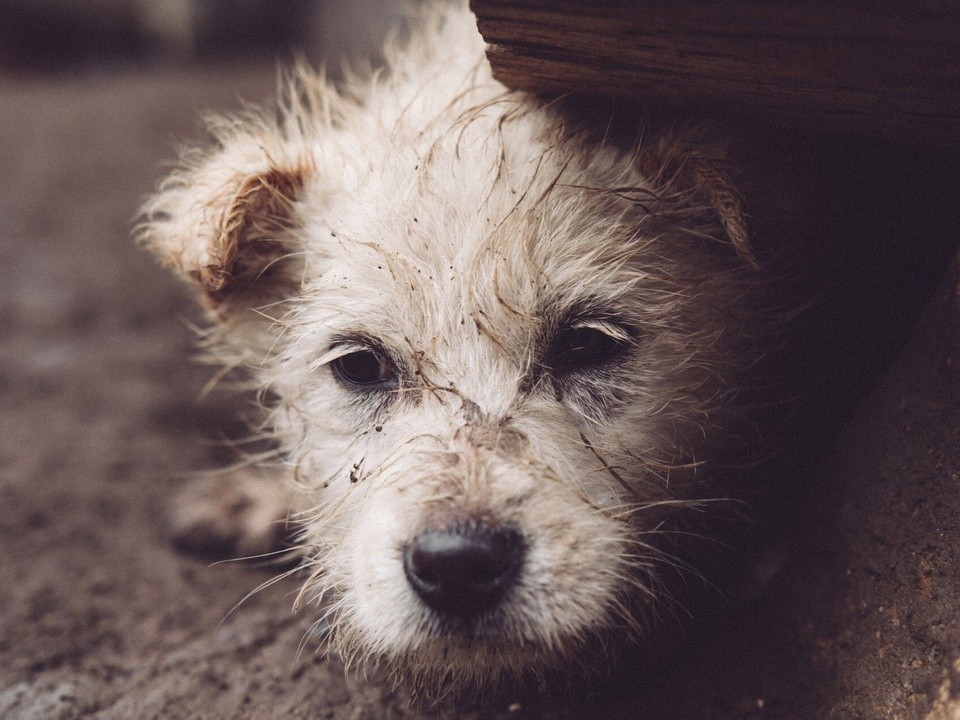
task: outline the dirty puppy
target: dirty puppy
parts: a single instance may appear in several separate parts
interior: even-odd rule
[[[265,551],[288,515],[302,560],[303,586],[298,601],[329,621],[334,645],[349,661],[379,663],[423,689],[486,687],[508,679],[570,671],[600,648],[646,633],[675,596],[668,578],[697,566],[685,553],[689,527],[727,496],[731,471],[758,442],[750,433],[750,389],[772,332],[756,262],[746,241],[737,196],[717,156],[670,135],[622,146],[605,140],[603,128],[570,121],[548,103],[508,89],[493,78],[473,16],[462,6],[433,3],[410,14],[404,31],[386,44],[384,68],[335,83],[302,68],[283,81],[277,110],[211,120],[212,146],[191,151],[145,206],[139,239],[196,287],[213,321],[205,344],[225,367],[242,366],[270,401],[261,430],[274,437],[279,450],[262,462],[191,490],[176,503],[175,530],[227,537],[244,553]]]

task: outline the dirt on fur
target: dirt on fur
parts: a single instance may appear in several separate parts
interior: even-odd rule
[[[729,601],[690,626],[661,666],[643,665],[642,677],[625,670],[600,686],[577,686],[549,696],[532,692],[465,708],[412,706],[402,688],[346,671],[315,629],[317,608],[291,613],[297,578],[288,578],[250,594],[281,570],[266,563],[214,563],[179,553],[171,546],[165,520],[167,501],[199,470],[218,467],[232,458],[222,439],[238,436],[238,401],[216,393],[200,398],[212,370],[191,361],[197,311],[186,290],[130,242],[130,225],[141,198],[155,183],[176,139],[197,136],[197,110],[237,108],[239,98],[269,97],[275,77],[273,65],[29,79],[0,76],[0,718],[11,719],[250,718],[571,718],[744,719],[889,718],[943,720],[960,718],[960,348],[954,285],[948,280],[930,303],[911,340],[847,423],[814,472],[810,491],[783,543],[758,550],[758,573],[768,575],[759,595]]]

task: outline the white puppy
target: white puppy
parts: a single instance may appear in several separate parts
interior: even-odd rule
[[[737,197],[710,153],[691,151],[674,138],[618,151],[589,128],[573,127],[551,108],[494,80],[473,18],[465,7],[433,4],[412,13],[402,38],[387,44],[383,70],[338,85],[301,69],[285,86],[278,112],[214,120],[215,147],[191,153],[146,205],[140,236],[168,264],[195,282],[215,321],[211,345],[224,365],[246,365],[259,386],[274,398],[265,427],[277,438],[276,481],[257,480],[258,505],[231,507],[251,517],[235,539],[248,550],[262,544],[266,517],[282,518],[293,505],[306,572],[301,600],[324,600],[338,646],[349,660],[376,660],[427,689],[475,687],[569,668],[611,640],[645,632],[669,592],[667,579],[682,562],[684,517],[730,491],[720,482],[742,458],[746,398],[771,326],[739,216]],[[221,521],[220,532],[231,532],[222,501],[182,506],[181,528]]]

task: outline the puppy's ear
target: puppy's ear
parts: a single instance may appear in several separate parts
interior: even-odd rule
[[[138,238],[163,260],[195,285],[202,300],[219,320],[247,314],[296,293],[301,283],[303,264],[297,237],[297,202],[314,169],[308,155],[265,130],[261,133],[235,132],[221,139],[220,147],[211,152],[186,153],[181,167],[162,182],[156,195],[144,203],[142,220],[137,230]]]
[[[733,176],[725,148],[704,137],[703,133],[668,131],[642,147],[637,156],[637,168],[653,185],[659,195],[686,207],[707,208],[714,216],[724,234],[742,260],[751,267],[759,269],[760,263],[750,239],[746,223],[743,200]]]

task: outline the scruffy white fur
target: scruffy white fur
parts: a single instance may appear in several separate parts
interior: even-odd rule
[[[617,149],[591,129],[571,126],[548,105],[506,89],[492,77],[473,18],[464,7],[432,4],[411,13],[407,30],[386,46],[386,68],[336,85],[303,69],[285,84],[277,117],[261,112],[212,121],[215,147],[189,153],[146,206],[140,237],[169,264],[196,282],[216,321],[210,345],[224,365],[245,364],[257,385],[278,398],[264,427],[279,440],[273,471],[297,489],[296,516],[306,575],[299,603],[312,603],[329,618],[335,640],[347,659],[379,661],[427,689],[464,688],[573,667],[587,652],[647,631],[669,594],[662,579],[683,550],[672,538],[684,520],[722,493],[716,483],[744,428],[741,393],[763,345],[764,320],[751,308],[758,280],[734,234],[736,197],[717,170],[689,172],[699,161],[695,152],[679,164],[670,143]],[[422,603],[404,575],[403,549],[421,532],[469,520],[515,529],[525,540],[522,569],[501,604],[466,624],[453,625]],[[372,348],[397,371],[396,384],[387,389],[352,388],[333,373],[337,358]],[[613,341],[617,352],[594,366],[564,368],[564,337],[582,327]],[[270,494],[279,517],[291,501],[278,483]],[[646,151],[663,156],[658,172],[644,174]]]

